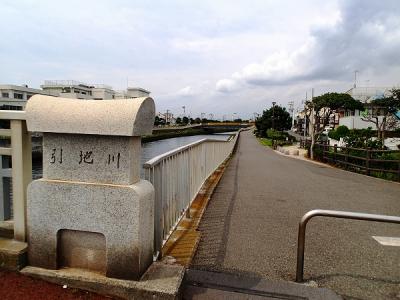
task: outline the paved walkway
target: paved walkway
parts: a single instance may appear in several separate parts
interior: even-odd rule
[[[318,208],[393,215],[400,215],[400,184],[381,180],[341,170],[283,156],[259,144],[250,132],[242,132],[238,148],[211,200],[208,208],[200,224],[201,240],[191,268],[210,271],[229,272],[275,280],[286,280],[293,281],[295,277],[297,235],[298,223],[303,214],[310,210]],[[400,247],[384,246],[378,243],[372,236],[400,237],[400,226],[359,221],[319,218],[314,218],[308,225],[305,256],[305,279],[316,281],[320,287],[328,287],[350,299],[400,299]]]

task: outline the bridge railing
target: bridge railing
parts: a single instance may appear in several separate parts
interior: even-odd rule
[[[239,135],[239,131],[227,141],[223,141],[210,139],[204,139],[173,150],[147,161],[143,166],[145,173],[145,178],[153,184],[155,189],[155,251],[157,257],[159,255],[162,247],[179,222],[185,215],[189,216],[189,208],[191,203],[195,198],[206,180],[232,153],[236,144]]]
[[[31,137],[26,128],[26,119],[24,111],[8,111],[0,110],[0,121],[6,124],[10,122],[9,129],[0,129],[0,137],[3,139],[11,139],[10,147],[0,147],[0,156],[11,156],[12,168],[11,172],[12,180],[12,213],[9,211],[11,203],[7,203],[9,197],[4,197],[3,186],[3,177],[7,177],[8,170],[3,168],[2,164],[0,164],[0,181],[0,221],[13,217],[14,235],[14,239],[21,241],[25,241],[26,237],[26,197],[27,187],[32,179],[32,154]]]

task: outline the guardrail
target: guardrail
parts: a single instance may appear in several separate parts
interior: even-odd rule
[[[297,259],[296,278],[296,282],[303,282],[304,260],[305,238],[306,230],[306,226],[309,220],[314,217],[318,216],[349,219],[369,221],[391,223],[400,224],[400,217],[395,216],[391,216],[372,214],[352,212],[341,211],[327,210],[320,210],[318,209],[307,212],[302,218],[299,224],[298,237]]]
[[[145,173],[145,179],[149,180],[154,186],[155,190],[155,256],[158,257],[164,244],[179,222],[185,215],[189,217],[189,209],[190,205],[200,190],[207,178],[230,156],[234,149],[239,135],[239,131],[227,141],[204,139],[173,150],[147,161],[143,166]]]
[[[11,156],[12,160],[12,168],[11,172],[12,178],[13,210],[14,230],[14,240],[25,241],[26,237],[26,197],[27,187],[32,179],[32,154],[31,137],[26,128],[26,119],[24,111],[4,111],[0,111],[0,120],[10,121],[10,129],[0,129],[0,136],[8,138],[11,138],[11,147],[0,147],[0,156]],[[7,200],[0,196],[1,201],[0,206],[1,211],[0,214],[4,219],[5,211],[6,205],[10,206],[4,202]],[[3,176],[0,176],[1,181]]]

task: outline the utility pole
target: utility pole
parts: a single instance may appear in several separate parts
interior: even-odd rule
[[[294,126],[294,101],[290,101],[288,104],[289,108],[290,109],[288,109],[292,117],[292,129]]]
[[[275,130],[275,123],[274,125],[275,122],[274,109],[276,103],[274,100],[272,103],[273,107],[273,111],[272,122],[272,129]]]
[[[254,117],[254,122],[255,122],[258,116],[258,113],[255,112],[253,113]]]
[[[169,111],[167,108],[165,118],[165,123],[167,124],[169,120]]]
[[[306,90],[306,96],[304,106],[305,104],[304,109],[304,113],[305,111],[304,118],[304,137],[306,140],[307,130],[307,117],[306,108],[306,104],[308,100],[308,93]]]
[[[182,105],[183,113],[183,117],[185,117],[185,108],[187,107],[183,106]]]
[[[210,120],[213,120],[214,116],[211,112],[209,115]]]
[[[310,119],[311,127],[310,133],[311,137],[311,145],[310,149],[311,155],[310,154],[312,161],[314,158],[314,148],[313,150],[315,143],[315,113],[314,106],[312,103],[311,117]],[[312,102],[314,97],[314,88],[312,88],[312,92],[311,101]]]
[[[356,88],[357,80],[357,73],[359,73],[358,69],[357,71],[356,69],[354,72],[354,88]]]

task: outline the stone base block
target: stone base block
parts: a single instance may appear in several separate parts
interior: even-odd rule
[[[0,237],[9,239],[13,239],[14,237],[14,222],[12,221],[0,221]]]
[[[27,216],[29,249],[28,254],[29,265],[53,270],[65,267],[75,267],[97,271],[109,277],[138,280],[152,262],[154,227],[154,188],[149,182],[142,180],[132,185],[127,186],[123,185],[95,184],[41,179],[31,183],[28,189]]]
[[[14,271],[19,270],[26,266],[27,260],[27,243],[17,241],[10,239],[0,238],[0,267],[6,269]]]
[[[108,278],[97,273],[78,269],[72,269],[50,270],[34,267],[26,267],[21,272],[22,274],[37,278],[58,284],[90,291],[105,295],[113,296],[123,299],[150,299],[154,300],[163,299],[169,300],[180,299],[179,294],[181,285],[185,271],[185,267],[178,265],[170,265],[159,262],[155,262],[149,268],[139,281],[134,281]]]

